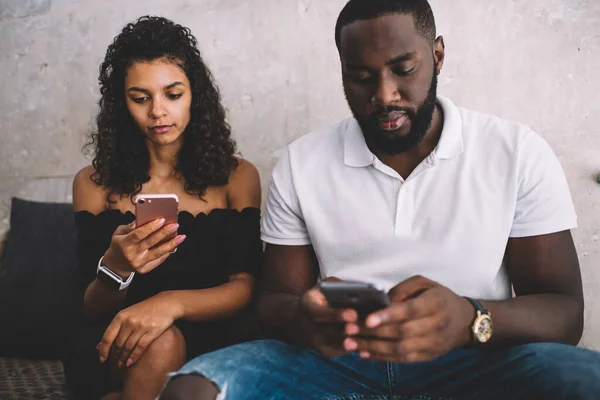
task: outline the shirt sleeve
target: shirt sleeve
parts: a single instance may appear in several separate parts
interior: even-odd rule
[[[516,238],[548,234],[572,229],[577,227],[577,217],[565,175],[563,170],[556,156],[546,141],[536,133],[530,132],[521,146],[518,157],[518,182],[517,203],[510,237]]]
[[[275,167],[270,182],[267,198],[265,215],[262,222],[262,233],[261,237],[264,242],[277,245],[299,246],[311,244],[307,229],[303,217],[298,197],[295,188],[290,158],[289,149],[287,149],[282,156]]]

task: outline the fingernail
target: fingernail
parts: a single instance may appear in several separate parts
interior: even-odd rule
[[[123,366],[123,362],[119,360],[118,363],[118,368],[122,368]]]
[[[373,328],[379,326],[382,322],[382,321],[381,317],[377,316],[372,316],[368,318],[367,325],[368,327]]]
[[[353,310],[345,310],[342,315],[343,320],[349,322],[353,322],[354,312]]]
[[[359,355],[362,358],[370,358],[370,353],[368,352],[360,352]]]
[[[169,225],[167,229],[168,229],[169,232],[176,232],[178,230],[179,226],[179,224],[172,224],[170,225]]]
[[[346,339],[344,342],[344,345],[347,351],[353,351],[357,349],[358,347],[357,342],[354,340],[350,339]]]
[[[178,236],[175,240],[176,243],[179,244],[183,242],[186,238],[186,235],[182,235]]]
[[[127,361],[126,366],[129,367],[133,364],[133,361],[130,357]]]
[[[100,363],[104,363],[106,360],[106,358],[102,356],[100,356],[99,360],[100,358]]]
[[[347,324],[346,329],[346,333],[349,335],[355,335],[359,333],[359,329],[357,325],[353,324]]]
[[[155,222],[155,226],[158,227],[162,226],[165,222],[165,220],[166,219],[162,218],[160,219]]]
[[[98,343],[96,347],[97,351],[100,347],[101,343]]]

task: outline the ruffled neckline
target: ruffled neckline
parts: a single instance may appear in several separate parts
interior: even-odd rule
[[[230,213],[243,215],[246,214],[254,214],[258,211],[260,214],[260,209],[255,207],[246,207],[240,211],[236,209],[215,208],[208,212],[201,212],[194,214],[188,211],[184,210],[179,211],[179,216],[184,215],[187,217],[191,217],[195,219],[204,217],[208,217],[211,215],[221,213]],[[105,215],[115,216],[118,215],[128,218],[135,218],[135,214],[129,210],[124,213],[120,210],[116,209],[107,209],[109,210],[104,210],[97,214],[94,214],[86,210],[79,211],[75,212],[75,215],[83,215],[92,217],[97,218],[101,218]]]

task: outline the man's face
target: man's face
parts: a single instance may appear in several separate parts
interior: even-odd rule
[[[441,67],[443,57],[443,44],[441,40],[436,41],[436,52],[433,51],[429,42],[415,30],[413,16],[405,14],[393,14],[371,20],[355,22],[345,27],[341,33],[340,50],[344,89],[349,106],[360,125],[368,145],[374,151],[390,155],[402,153],[412,149],[421,142],[430,126],[435,108],[437,91],[437,69]],[[438,58],[440,50],[442,55]]]

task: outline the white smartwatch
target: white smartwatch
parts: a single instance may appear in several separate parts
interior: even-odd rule
[[[97,271],[97,279],[110,288],[116,291],[121,291],[127,288],[131,283],[135,275],[134,271],[125,281],[120,276],[114,272],[104,265],[102,263],[104,256],[102,256],[98,262]]]

